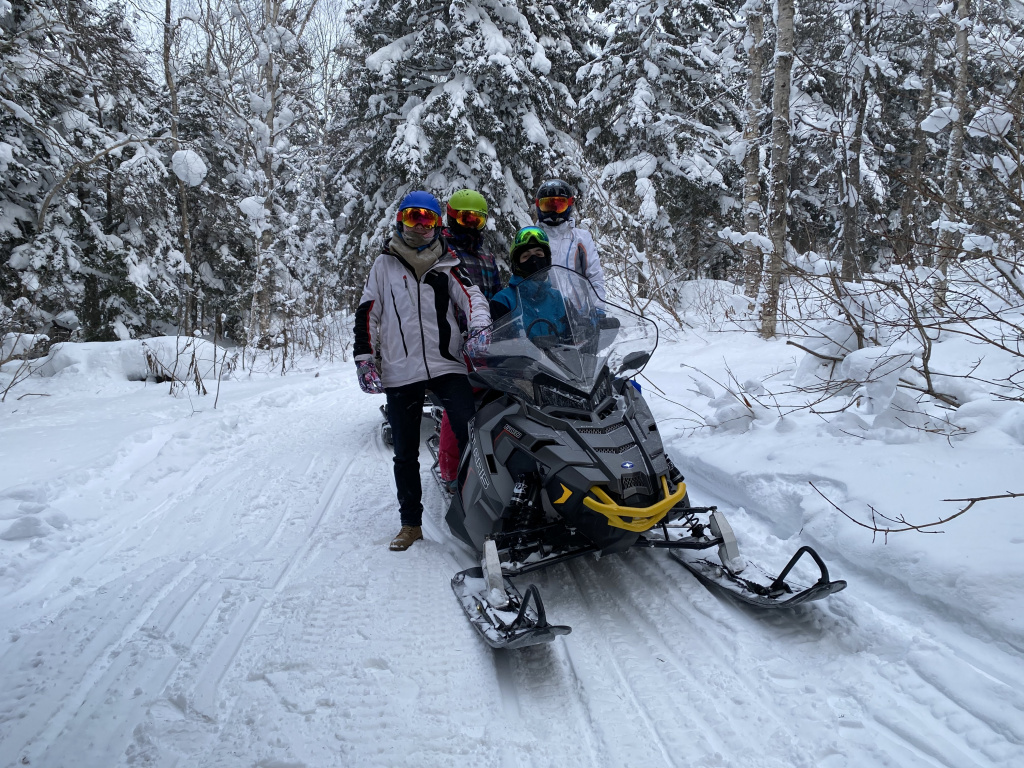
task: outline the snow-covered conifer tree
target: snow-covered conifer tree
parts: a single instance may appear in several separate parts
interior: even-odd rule
[[[588,158],[601,169],[601,185],[607,193],[618,231],[613,249],[632,263],[627,281],[662,282],[668,273],[688,277],[725,275],[713,265],[729,251],[716,245],[711,236],[720,226],[737,168],[729,153],[728,142],[742,123],[736,97],[742,93],[742,80],[732,87],[729,63],[734,53],[726,35],[728,14],[725,5],[706,0],[685,4],[613,0],[601,18],[612,33],[598,58],[580,69],[580,78],[589,86],[580,108]]]
[[[36,326],[45,327],[54,315],[74,316],[82,323],[83,338],[125,337],[163,317],[162,298],[172,283],[165,260],[166,198],[162,189],[163,166],[153,154],[152,115],[156,111],[155,90],[121,6],[114,4],[99,14],[88,0],[33,0],[15,5],[0,21],[4,35],[2,91],[6,109],[0,112],[0,128],[5,168],[3,190],[2,261],[15,278],[4,282],[5,301],[17,299]]]
[[[361,54],[350,75],[354,84],[353,111],[341,132],[348,135],[339,148],[339,170],[352,186],[346,217],[345,251],[359,255],[353,269],[366,268],[390,230],[397,201],[408,190],[421,187],[443,198],[463,186],[477,189],[489,201],[492,225],[502,239],[531,220],[531,197],[542,177],[558,174],[574,176],[570,132],[575,101],[552,61],[573,62],[572,44],[557,30],[547,6],[515,4],[509,0],[456,0],[450,4],[419,4],[409,0],[364,0],[353,12],[353,31]]]

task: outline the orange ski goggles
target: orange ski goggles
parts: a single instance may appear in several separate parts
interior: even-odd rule
[[[441,225],[441,216],[433,211],[421,208],[406,208],[398,212],[397,217],[397,221],[410,228],[419,225],[429,228],[434,228]]]
[[[574,202],[574,197],[545,197],[537,199],[536,203],[539,210],[545,213],[564,213]]]
[[[449,223],[454,221],[464,228],[480,230],[485,226],[487,219],[487,215],[476,211],[468,210],[460,210],[454,209],[449,206],[447,209]]]

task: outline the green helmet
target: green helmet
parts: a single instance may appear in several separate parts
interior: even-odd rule
[[[469,189],[463,189],[454,193],[448,201],[448,208],[452,210],[465,210],[477,212],[486,216],[488,213],[488,207],[485,199],[480,193]]]

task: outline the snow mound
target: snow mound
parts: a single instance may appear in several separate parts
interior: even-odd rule
[[[706,279],[684,281],[679,285],[678,292],[679,300],[678,305],[686,320],[691,323],[716,325],[740,311],[747,311],[750,306],[749,300],[744,297],[740,287],[726,281]]]
[[[214,381],[232,370],[234,357],[225,354],[224,348],[202,339],[187,337],[156,337],[142,342],[150,376],[162,381]]]
[[[56,376],[82,375],[92,377],[127,379],[141,381],[146,379],[149,374],[140,339],[118,342],[67,342],[56,344],[51,348],[50,353],[36,370],[36,374],[46,378]]]
[[[1024,405],[1018,402],[987,399],[980,399],[967,403],[958,408],[952,418],[953,423],[967,431],[975,433],[988,428],[994,428],[1014,439],[1017,443],[1024,444]]]
[[[26,516],[18,519],[0,534],[0,539],[8,541],[14,541],[35,538],[39,538],[47,535],[47,527],[43,521],[36,517],[30,516]]]
[[[0,360],[7,360],[14,356],[22,355],[33,350],[38,345],[44,344],[48,339],[47,335],[36,334],[9,333],[0,338]]]
[[[63,343],[55,345],[36,371],[38,375],[45,377],[77,375],[100,378],[116,379],[190,382],[215,380],[232,370],[232,360],[224,361],[224,349],[202,339],[170,336],[114,342]]]

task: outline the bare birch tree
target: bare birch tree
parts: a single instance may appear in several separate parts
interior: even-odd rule
[[[958,22],[955,41],[956,49],[956,81],[953,102],[953,110],[948,152],[944,175],[943,198],[936,244],[937,258],[936,265],[941,275],[935,296],[935,303],[938,308],[945,304],[946,278],[950,263],[954,260],[962,239],[962,234],[955,220],[959,201],[961,165],[963,160],[966,119],[969,54],[969,22],[971,10],[971,0],[960,0],[957,15]]]
[[[773,247],[764,281],[765,288],[761,314],[761,335],[766,338],[775,336],[778,322],[782,266],[786,251],[791,131],[790,101],[792,72],[794,57],[794,0],[777,0],[777,37],[775,57],[772,111],[771,158],[769,189],[768,231]]]

